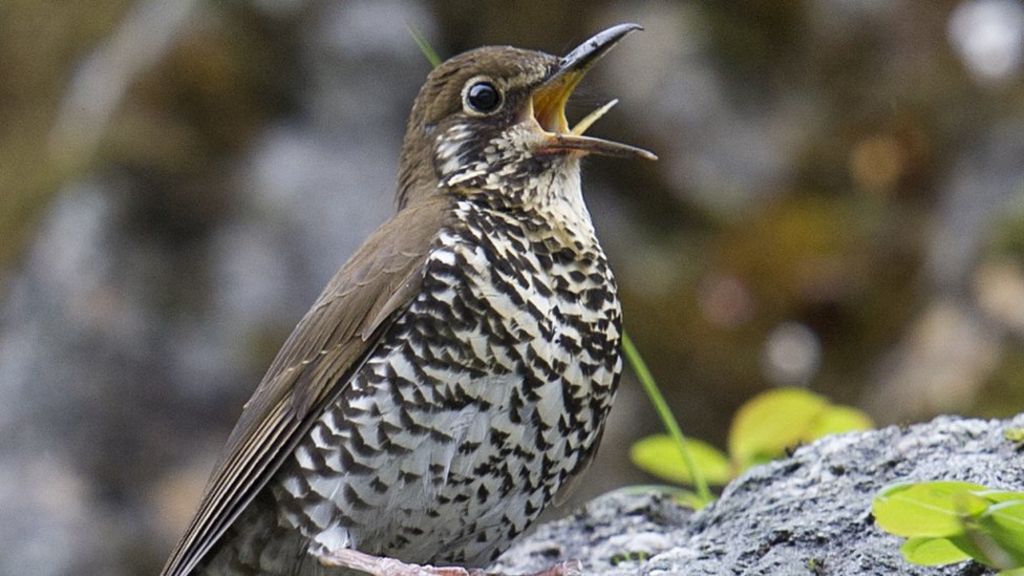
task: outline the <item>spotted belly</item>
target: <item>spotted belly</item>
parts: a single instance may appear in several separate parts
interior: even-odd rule
[[[426,264],[422,291],[396,321],[340,394],[326,409],[277,476],[272,488],[281,522],[304,534],[313,553],[348,547],[419,563],[458,563],[475,567],[493,559],[530,524],[582,466],[595,448],[619,375],[619,306],[603,254],[564,251],[548,236],[516,235],[494,222],[469,230],[444,230]]]

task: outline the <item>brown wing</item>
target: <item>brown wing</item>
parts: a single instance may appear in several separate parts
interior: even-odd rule
[[[197,513],[163,569],[161,576],[186,576],[208,552],[277,469],[318,416],[324,405],[340,391],[363,358],[371,351],[384,330],[419,290],[424,262],[433,239],[442,227],[447,201],[434,199],[406,207],[379,228],[338,272],[289,337],[245,408],[209,481]]]

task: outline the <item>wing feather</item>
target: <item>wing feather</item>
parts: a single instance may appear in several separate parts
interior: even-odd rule
[[[321,412],[322,407],[341,391],[349,378],[399,312],[406,307],[421,285],[423,264],[448,211],[448,201],[437,197],[407,206],[378,229],[335,276],[283,345],[251,399],[245,404],[243,412],[210,479],[196,515],[162,571],[161,576],[187,576],[216,545],[222,535],[277,470]]]

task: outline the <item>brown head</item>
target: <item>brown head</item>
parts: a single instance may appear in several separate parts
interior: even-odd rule
[[[498,195],[501,202],[516,201],[509,197],[525,187],[515,185],[553,170],[568,169],[583,155],[596,154],[654,159],[650,152],[624,144],[583,136],[585,129],[611,106],[604,106],[570,128],[565,115],[565,103],[590,66],[625,35],[641,28],[634,24],[621,24],[599,33],[560,59],[542,52],[506,47],[483,47],[452,58],[435,68],[429,75],[414,103],[407,127],[400,164],[398,194],[399,209],[421,198],[447,193]]]

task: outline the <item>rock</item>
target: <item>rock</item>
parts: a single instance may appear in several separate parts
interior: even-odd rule
[[[970,481],[1001,489],[1024,490],[1024,452],[1004,436],[1005,429],[1024,426],[1024,414],[1009,421],[985,421],[943,416],[925,424],[829,437],[797,450],[792,457],[752,469],[728,486],[718,501],[698,513],[687,510],[663,494],[635,489],[619,490],[593,500],[572,517],[544,525],[504,554],[494,569],[506,573],[531,573],[562,559],[580,559],[586,574],[614,575],[827,574],[831,576],[875,574],[930,575],[989,574],[984,567],[971,561],[936,569],[906,563],[898,552],[902,540],[879,529],[870,512],[872,499],[878,490],[892,482],[949,479]]]

